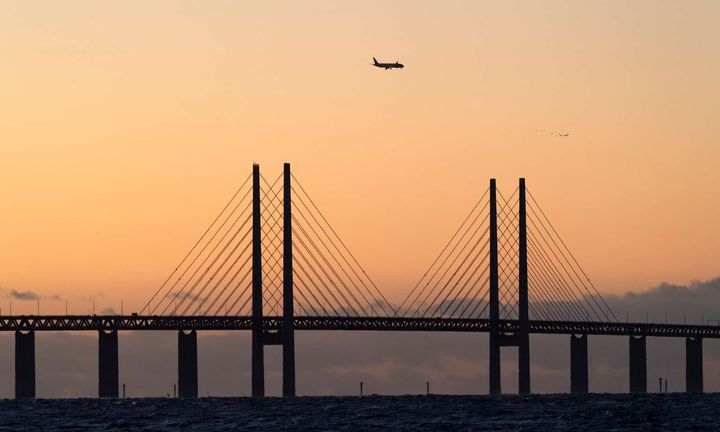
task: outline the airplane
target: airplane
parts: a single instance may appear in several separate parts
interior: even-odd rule
[[[381,68],[383,68],[386,70],[394,68],[404,69],[404,65],[399,63],[400,62],[390,63],[381,63],[377,61],[375,57],[373,57],[373,66]]]

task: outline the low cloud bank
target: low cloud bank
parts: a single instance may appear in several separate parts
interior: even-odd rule
[[[661,323],[665,322],[674,323],[701,324],[704,318],[705,324],[720,325],[720,277],[706,281],[694,281],[687,285],[677,285],[664,283],[651,289],[637,293],[630,292],[620,296],[605,296],[606,300],[621,321],[628,319],[634,322],[645,322],[646,318],[650,322]]]
[[[8,290],[4,288],[0,287],[0,297],[5,298],[9,298],[14,300],[23,301],[35,301],[43,299],[53,301],[66,301],[63,297],[57,294],[47,297],[42,296],[30,290],[23,291],[19,291],[15,289]]]
[[[13,299],[20,300],[34,301],[40,298],[37,294],[31,291],[18,291],[13,289],[9,292],[8,296]]]

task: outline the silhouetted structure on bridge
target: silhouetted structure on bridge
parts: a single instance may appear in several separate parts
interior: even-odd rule
[[[96,330],[99,335],[98,396],[118,398],[118,330],[178,330],[178,396],[198,397],[197,330],[249,330],[252,334],[252,396],[264,397],[264,346],[283,345],[283,396],[295,396],[295,330],[455,331],[489,333],[489,392],[501,393],[501,347],[518,347],[519,394],[531,392],[530,361],[530,333],[563,334],[570,335],[570,390],[574,393],[588,393],[588,334],[626,335],[629,339],[629,392],[647,392],[646,336],[686,337],[686,383],[688,392],[703,392],[702,338],[720,338],[720,327],[620,323],[575,259],[522,180],[507,200],[497,187],[494,179],[445,247],[398,308],[389,303],[285,164],[282,174],[272,182],[265,181],[258,165],[161,287],[154,294],[138,316],[0,316],[0,330],[16,331],[16,398],[35,398],[35,361],[34,332],[46,330]]]

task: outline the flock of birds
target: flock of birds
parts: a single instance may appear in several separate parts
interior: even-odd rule
[[[539,129],[535,129],[536,133],[542,133],[549,134],[553,136],[562,137],[568,137],[570,134],[566,132],[558,132],[545,130]]]

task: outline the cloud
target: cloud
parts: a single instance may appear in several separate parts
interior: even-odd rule
[[[9,297],[17,300],[24,301],[35,301],[41,298],[39,295],[31,291],[19,291],[12,289],[9,293]]]
[[[55,294],[51,296],[43,296],[29,290],[25,291],[19,291],[14,289],[8,290],[0,286],[0,297],[13,299],[23,301],[35,301],[39,299],[43,300],[58,301],[65,301],[66,299],[58,294]]]
[[[639,293],[629,292],[621,296],[608,295],[604,296],[608,304],[621,321],[627,320],[645,322],[646,316],[649,322],[663,323],[667,314],[667,323],[675,323],[700,324],[704,321],[711,324],[717,324],[720,317],[720,277],[705,281],[694,281],[686,285],[678,285],[663,283],[655,287]]]
[[[173,300],[184,300],[186,299],[192,301],[201,301],[205,299],[205,297],[191,293],[187,292],[179,291],[181,292],[171,292],[166,295],[166,298]]]

